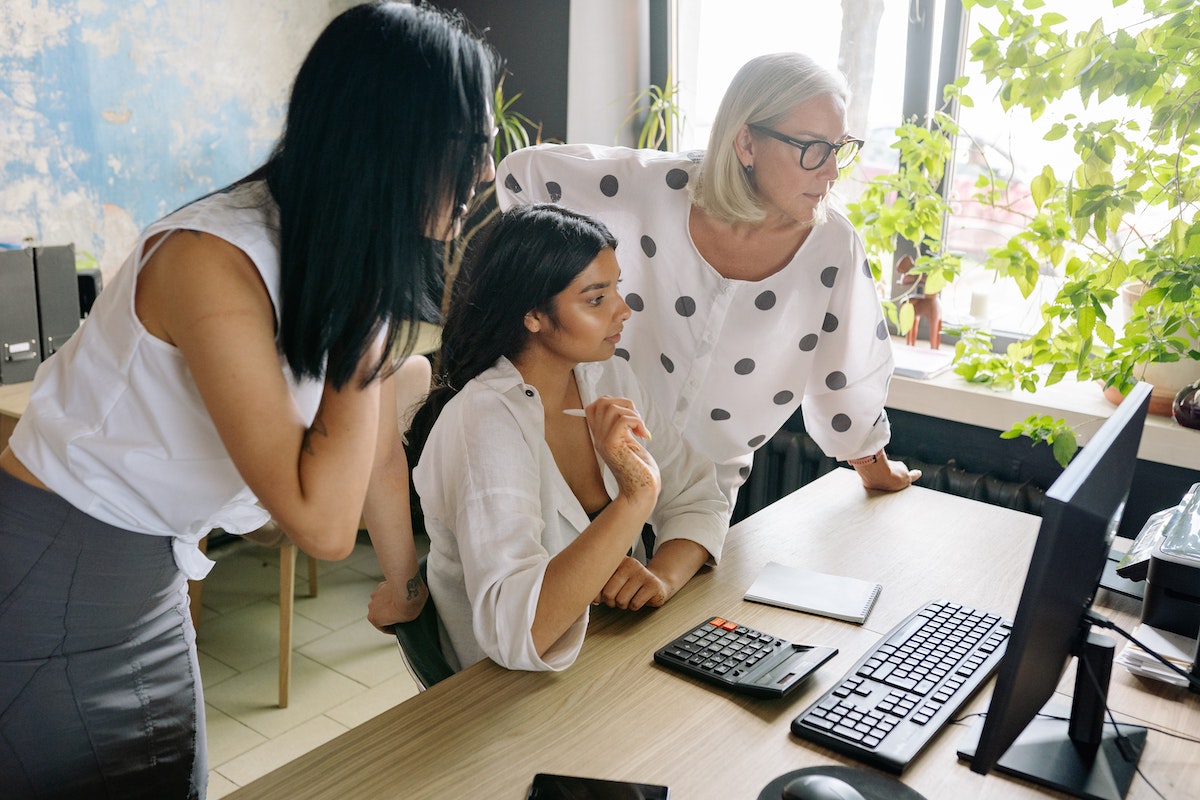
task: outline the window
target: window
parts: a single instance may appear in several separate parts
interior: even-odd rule
[[[798,49],[847,75],[854,93],[849,129],[867,142],[853,171],[842,179],[837,191],[843,203],[853,201],[865,180],[896,168],[898,153],[892,147],[895,129],[904,118],[905,75],[910,68],[906,53],[910,16],[925,6],[935,28],[927,61],[914,66],[936,76],[945,0],[847,0],[813,3],[790,0],[688,0],[677,3],[676,64],[681,104],[686,117],[679,149],[704,148],[721,97],[738,67],[757,54]],[[1006,114],[994,99],[996,87],[985,85],[976,66],[964,56],[964,73],[970,80],[967,91],[977,102],[958,113],[965,135],[957,141],[944,240],[948,249],[962,257],[963,269],[958,281],[941,292],[944,323],[950,325],[976,320],[996,331],[1018,336],[1031,333],[1043,324],[1038,309],[1056,293],[1063,278],[1045,267],[1032,297],[1024,298],[1010,280],[996,283],[991,272],[980,266],[989,248],[998,246],[1023,227],[1031,212],[1030,182],[1044,165],[1073,157],[1069,137],[1052,143],[1042,138],[1051,125],[1070,113],[1085,119],[1088,114],[1112,115],[1111,108],[1058,106],[1033,123],[1026,114]],[[1142,11],[1138,2],[1116,10],[1092,0],[1055,0],[1055,9],[1071,20],[1103,18],[1106,30],[1127,23]],[[1007,180],[1007,190],[994,205],[974,197],[976,180],[985,171]],[[980,24],[990,25],[990,9],[974,8],[965,21],[968,42]],[[940,91],[930,87],[929,108],[940,104]],[[843,32],[843,14],[854,23],[851,30]]]
[[[892,147],[895,129],[905,117],[905,87],[910,16],[925,13],[935,41],[939,39],[944,0],[846,0],[821,3],[798,3],[793,0],[743,0],[734,6],[725,0],[689,0],[677,3],[677,75],[685,122],[679,148],[704,148],[722,95],[736,71],[753,56],[778,51],[800,51],[846,76],[852,92],[851,106],[847,111],[849,132],[867,142],[853,170],[844,176],[835,193],[841,206],[856,199],[865,181],[877,174],[895,171],[898,154]],[[922,54],[918,70],[936,74],[936,53]],[[918,102],[924,109],[933,106],[932,85]],[[884,275],[884,287],[892,276]]]
[[[954,213],[948,218],[946,236],[949,245],[964,256],[964,269],[960,279],[943,293],[943,306],[960,318],[970,315],[972,301],[977,309],[984,309],[991,329],[1017,335],[1034,333],[1043,323],[1038,309],[1055,295],[1064,281],[1062,274],[1044,265],[1034,294],[1025,300],[1011,281],[995,284],[991,273],[979,266],[987,248],[1002,243],[1025,224],[1033,210],[1029,183],[1045,164],[1070,164],[1076,160],[1070,136],[1050,142],[1043,138],[1052,125],[1072,116],[1084,120],[1129,114],[1123,102],[1092,103],[1087,109],[1069,95],[1052,106],[1036,121],[1024,112],[1005,113],[995,98],[997,86],[985,84],[976,63],[965,59],[964,73],[969,79],[967,93],[977,100],[974,106],[960,109],[959,122],[972,138],[960,137],[956,145],[955,194],[951,203]],[[1140,3],[1130,3],[1114,10],[1110,3],[1097,3],[1092,0],[1054,0],[1053,9],[1071,21],[1075,30],[1099,18],[1108,32],[1127,25],[1146,15]],[[970,200],[972,186],[981,171],[991,169],[1008,183],[1007,195],[1000,200],[1005,207],[986,208]],[[997,30],[995,9],[972,7],[967,27],[969,40],[980,25]]]
[[[849,71],[855,103],[850,111],[851,132],[863,137],[869,130],[894,128],[901,116],[906,38],[896,32],[905,30],[908,0],[847,0],[861,11],[853,36],[841,36],[843,8],[839,2],[816,3],[787,0],[690,0],[677,3],[677,65],[682,104],[687,115],[679,149],[704,148],[720,99],[736,71],[753,56],[774,52],[802,51],[829,67],[838,70],[840,45],[845,37],[848,48],[861,43],[868,51],[860,61],[865,68]],[[871,26],[867,7],[878,7],[875,27]]]

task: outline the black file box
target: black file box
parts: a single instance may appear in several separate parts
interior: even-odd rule
[[[59,349],[79,326],[81,315],[79,281],[76,272],[73,244],[0,251],[0,384],[13,384],[32,380],[40,363]]]
[[[103,285],[103,277],[100,269],[96,267],[76,268],[76,275],[79,300],[80,319],[84,319],[89,316],[92,307]]]
[[[42,359],[48,358],[60,348],[79,326],[80,318],[79,286],[76,272],[73,244],[57,246],[46,246],[34,248],[34,267],[37,286],[38,314]]]
[[[42,357],[40,332],[38,319],[36,282],[33,251],[29,249],[0,250],[0,384],[12,384],[32,380]]]

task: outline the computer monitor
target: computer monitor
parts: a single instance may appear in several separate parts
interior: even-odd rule
[[[1106,697],[1114,646],[1112,639],[1091,630],[1089,612],[1128,494],[1149,401],[1150,385],[1139,382],[1053,484],[1046,494],[1041,525],[1012,629],[977,745],[958,751],[975,772],[985,774],[994,769],[1085,798],[1124,798],[1146,739],[1144,727],[1105,724]],[[1079,659],[1069,719],[1051,698],[1073,655]]]

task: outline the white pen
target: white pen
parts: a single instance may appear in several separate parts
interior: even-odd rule
[[[584,409],[569,408],[562,411],[565,415],[584,418],[586,419],[586,413]],[[645,437],[648,442],[652,438],[649,434]]]

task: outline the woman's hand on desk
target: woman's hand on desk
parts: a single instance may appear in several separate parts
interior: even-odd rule
[[[657,607],[663,605],[673,593],[665,582],[634,558],[626,556],[593,602],[617,608],[636,611],[645,606]]]
[[[888,459],[884,451],[880,450],[875,456],[875,460],[870,463],[861,463],[852,465],[858,474],[864,486],[869,489],[888,491],[896,491],[906,488],[920,478],[922,474],[920,470],[914,469],[910,470],[903,462]]]
[[[384,633],[392,633],[390,626],[403,622],[409,622],[416,619],[428,598],[428,590],[418,573],[408,580],[403,588],[387,580],[380,583],[370,597],[368,609],[368,621]]]
[[[703,546],[686,539],[673,539],[661,543],[649,563],[645,566],[632,557],[625,557],[594,602],[634,611],[644,607],[661,607],[685,584],[690,580],[709,558],[709,553]]]

